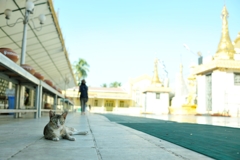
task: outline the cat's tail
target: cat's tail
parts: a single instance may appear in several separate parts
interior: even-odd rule
[[[71,127],[66,127],[67,130],[73,132],[77,132],[77,130],[75,128]]]
[[[66,127],[67,131],[70,135],[84,135],[88,134],[88,131],[81,132],[76,129],[72,127]]]
[[[87,135],[88,133],[88,131],[81,132],[77,131],[78,132],[72,132],[72,135]]]

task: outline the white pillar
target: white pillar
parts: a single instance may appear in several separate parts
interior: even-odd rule
[[[29,13],[26,9],[25,14],[25,18],[28,18],[26,19],[25,19],[24,24],[23,35],[22,39],[22,43],[21,54],[20,65],[25,64],[25,56],[26,52],[27,40],[27,34],[28,20]]]
[[[102,101],[102,112],[105,111],[104,106],[104,104],[105,100],[103,98]]]
[[[9,82],[8,88],[11,89],[12,89],[12,82]]]
[[[117,113],[119,105],[119,100],[115,100],[115,109],[114,109]]]
[[[34,90],[31,89],[29,94],[30,106],[34,106],[34,93],[33,95],[34,91]]]
[[[56,110],[57,108],[57,95],[55,95],[54,100],[54,108],[52,109]]]
[[[20,100],[19,101],[20,97],[20,93],[19,95],[20,91],[20,85],[16,84],[15,87],[15,107],[13,108],[18,109],[19,108],[19,104]],[[14,118],[18,118],[19,117],[19,113],[15,113],[14,116]]]
[[[25,90],[25,87],[21,85],[19,85],[19,89],[20,87],[19,92],[19,98],[18,105],[18,109],[22,109],[20,108],[26,109],[24,108],[26,107],[23,108],[23,106],[24,106]],[[22,117],[20,112],[18,115],[19,118]]]
[[[197,76],[197,112],[200,113],[207,113],[206,108],[206,76],[204,75],[201,75]]]
[[[37,118],[37,117],[40,118],[41,116],[42,101],[42,87],[40,84],[38,87],[37,85],[35,99],[35,104],[37,111],[36,117],[35,118]]]

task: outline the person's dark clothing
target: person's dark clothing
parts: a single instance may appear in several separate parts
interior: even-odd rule
[[[84,113],[85,112],[86,104],[87,100],[88,102],[88,87],[83,83],[82,83],[79,88],[79,92],[81,93],[80,97],[81,107],[81,112]]]
[[[88,87],[84,84],[82,83],[79,88],[79,92],[81,93],[80,98],[88,98]]]

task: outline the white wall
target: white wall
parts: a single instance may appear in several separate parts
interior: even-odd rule
[[[229,114],[233,116],[240,116],[239,110],[240,108],[240,86],[238,86],[234,85],[234,73],[227,73],[226,80],[227,88],[226,86],[225,93],[225,101],[223,111],[229,111]]]
[[[219,113],[224,114],[228,113],[233,116],[237,116],[239,111],[240,101],[240,86],[235,86],[234,83],[234,73],[232,72],[226,73],[228,72],[219,72],[219,71],[213,73],[214,77],[213,86],[213,112],[215,113]]]
[[[159,114],[168,114],[169,100],[169,94],[167,93],[160,93],[160,99],[156,99],[156,93],[151,92],[147,92],[146,95],[146,107],[143,111],[145,112]]]
[[[197,112],[200,113],[206,113],[206,76],[204,75],[201,75],[197,76],[197,97],[198,95],[197,100]]]
[[[227,86],[227,76],[226,72],[214,71],[212,74],[212,112],[215,113],[221,112],[223,110],[225,101],[225,90]]]
[[[161,104],[160,108],[161,108],[159,113],[164,114],[168,114],[169,112],[169,93],[161,93],[160,96]]]
[[[240,86],[235,86],[234,83],[234,74],[233,72],[229,72],[219,71],[217,70],[212,73],[212,111],[209,113],[216,113],[225,114],[229,113],[232,116],[240,116]],[[198,90],[198,101],[197,112],[200,113],[207,113],[206,106],[206,77],[207,76],[203,75],[201,76],[197,76]]]

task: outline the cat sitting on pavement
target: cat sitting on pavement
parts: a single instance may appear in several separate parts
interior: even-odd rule
[[[71,141],[75,141],[75,138],[73,137],[70,136],[72,135],[85,135],[89,132],[80,132],[73,128],[64,126],[64,125],[68,112],[65,111],[65,112],[60,115],[56,114],[55,113],[55,112],[50,111],[49,114],[50,120],[48,124],[45,127],[43,132],[45,139],[56,141],[59,141],[60,138],[67,139]]]

